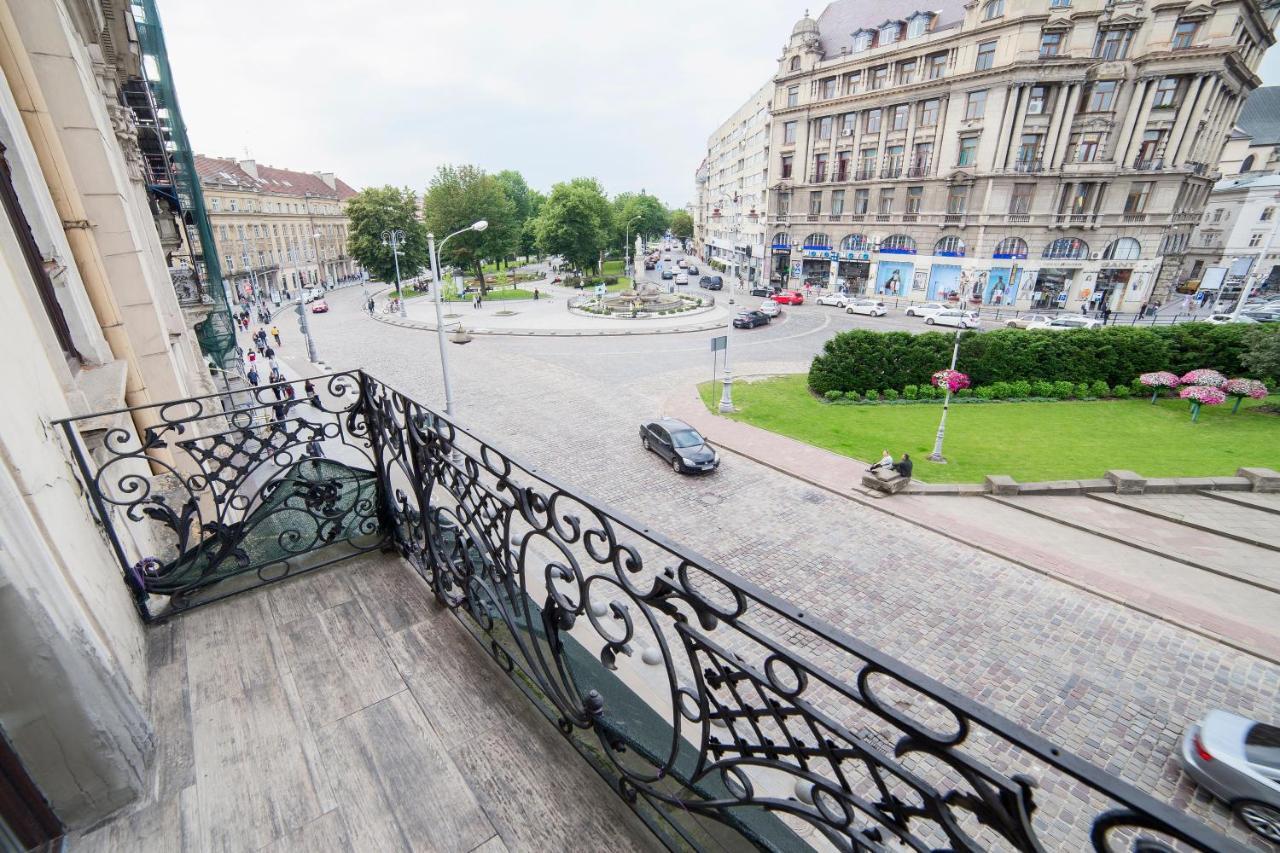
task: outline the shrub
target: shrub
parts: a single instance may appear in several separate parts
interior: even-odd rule
[[[902,398],[909,400],[914,400],[918,398],[918,388],[915,384],[905,385],[902,392]]]
[[[1031,396],[1037,397],[1048,398],[1054,396],[1054,388],[1053,383],[1043,380],[1036,380],[1031,383]]]
[[[577,275],[570,275],[565,277],[563,282],[566,287],[576,287],[582,284],[582,278]]]
[[[1067,399],[1071,397],[1075,390],[1075,384],[1067,380],[1059,380],[1051,383],[1051,389],[1050,396],[1056,399]]]
[[[1130,383],[1129,387],[1133,394],[1140,396],[1148,390],[1145,384],[1141,380],[1141,376],[1134,378]]]
[[[974,394],[974,389],[967,387],[954,392],[954,396],[961,398],[971,398]]]
[[[1010,383],[1011,395],[1014,398],[1026,398],[1031,396],[1032,392],[1032,383],[1027,380],[1017,380]]]
[[[1129,385],[1116,385],[1111,393],[1116,399],[1126,399],[1131,397],[1133,393]]]
[[[887,401],[895,401],[899,399],[899,392],[893,389],[885,389],[882,395],[883,399]]]
[[[1012,385],[1009,382],[999,381],[983,387],[990,389],[990,395],[987,399],[1007,399],[1013,395]],[[981,397],[981,388],[979,393]]]
[[[976,389],[976,396],[985,400],[992,400],[997,399],[996,389],[994,383],[993,385],[981,386]]]
[[[875,402],[879,399],[879,395],[876,390],[872,389],[867,391],[864,396],[864,399],[868,402]]]
[[[1082,382],[1076,385],[1073,393],[1076,398],[1082,399],[1093,396],[1090,383]]]
[[[1106,382],[1099,380],[1095,380],[1090,387],[1090,395],[1094,397],[1101,398],[1109,396],[1110,390]]]
[[[825,393],[824,396],[827,400],[833,402],[841,399],[844,397],[844,393],[838,390],[830,390]]]
[[[859,402],[861,398],[858,392],[850,390],[844,394],[844,399],[851,402]]]
[[[619,278],[616,276],[608,276],[604,278],[604,283],[608,286],[612,286],[618,284]]]

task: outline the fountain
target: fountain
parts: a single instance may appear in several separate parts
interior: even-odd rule
[[[622,291],[599,298],[599,304],[609,312],[621,314],[657,313],[663,311],[680,310],[686,307],[686,300],[679,294],[663,292],[659,286],[650,282],[640,284],[636,289]]]

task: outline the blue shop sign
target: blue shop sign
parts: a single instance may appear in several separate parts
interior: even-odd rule
[[[789,252],[792,247],[788,244],[772,244],[772,250],[775,252]]]
[[[993,253],[992,257],[995,259],[1004,259],[1008,260],[1017,259],[1027,259],[1027,253],[1023,252],[1018,253]]]

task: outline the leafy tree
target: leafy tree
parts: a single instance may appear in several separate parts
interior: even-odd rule
[[[670,228],[674,236],[682,238],[690,238],[693,234],[693,221],[691,216],[688,212],[681,210],[676,210],[671,214],[670,221]]]
[[[637,233],[649,238],[661,236],[669,226],[670,216],[664,205],[655,196],[645,193],[632,193],[626,192],[615,197],[612,204],[615,227],[615,243],[619,245],[626,240],[633,239]],[[640,218],[631,224],[628,233],[627,226],[636,217]]]
[[[501,259],[513,254],[519,235],[514,203],[508,196],[502,182],[477,167],[469,165],[455,166],[445,165],[440,167],[430,183],[423,199],[423,219],[426,229],[435,234],[437,241],[480,220],[488,221],[488,228],[484,232],[467,231],[454,237],[443,250],[440,262],[474,270],[484,291],[483,264],[486,259]]]
[[[561,255],[578,270],[586,271],[595,267],[603,250],[609,243],[613,227],[611,207],[598,182],[590,178],[578,178],[554,185],[537,219],[536,231],[538,247],[545,253]]]
[[[537,219],[546,201],[546,196],[535,190],[529,190],[529,202],[530,216],[522,223],[519,245],[519,253],[528,258],[538,253],[537,238]]]
[[[1246,336],[1248,348],[1242,358],[1243,366],[1255,377],[1261,379],[1280,378],[1280,332],[1263,327],[1249,330]]]
[[[429,265],[426,230],[416,216],[417,196],[411,189],[388,186],[366,188],[348,201],[346,212],[350,221],[349,244],[351,254],[375,279],[386,282],[395,282],[395,266],[391,248],[383,244],[382,233],[388,229],[402,229],[405,234],[399,261],[401,278],[412,277]]]
[[[525,225],[536,212],[534,206],[536,191],[530,188],[520,172],[515,170],[503,170],[493,176],[502,185],[504,192],[514,207],[514,220],[512,224],[515,238],[512,242],[512,255],[523,254],[524,234]],[[509,258],[503,258],[504,263]]]

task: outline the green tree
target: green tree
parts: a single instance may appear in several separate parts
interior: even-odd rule
[[[590,178],[577,178],[571,181],[555,184],[536,221],[537,244],[543,253],[561,255],[573,266],[584,272],[596,267],[601,253],[609,244],[613,226],[611,207],[598,182]]]
[[[382,232],[392,229],[401,229],[406,233],[399,258],[401,278],[413,277],[429,265],[426,230],[416,216],[417,196],[411,189],[389,186],[365,188],[348,202],[346,210],[350,222],[349,243],[351,255],[378,281],[395,282],[395,266],[391,248],[383,243]]]
[[[546,201],[546,196],[536,190],[529,190],[529,217],[523,222],[520,235],[519,248],[520,255],[531,257],[538,253],[537,238],[537,219]]]
[[[520,172],[515,170],[503,170],[493,176],[502,185],[504,192],[514,207],[513,233],[517,236],[512,243],[512,254],[528,254],[523,251],[525,225],[536,213],[534,206],[536,191],[530,188]],[[504,263],[509,258],[503,258]]]
[[[693,221],[691,215],[685,211],[681,210],[677,210],[671,213],[670,222],[670,228],[673,235],[682,238],[690,238],[693,234]]]
[[[430,183],[423,199],[423,221],[427,230],[435,234],[437,241],[480,220],[488,221],[488,228],[484,232],[467,231],[452,238],[443,251],[440,261],[466,269],[473,269],[484,289],[483,264],[486,259],[494,260],[503,259],[514,253],[519,234],[514,204],[505,191],[504,184],[495,177],[474,166],[469,165],[455,166],[445,165],[440,167]]]
[[[623,241],[632,239],[638,233],[648,238],[660,237],[669,226],[670,216],[664,205],[655,196],[645,193],[632,193],[626,192],[615,197],[612,204],[616,232],[615,241],[619,246]],[[627,226],[635,217],[639,217],[630,227],[628,234]]]
[[[1246,336],[1248,347],[1242,358],[1243,365],[1253,377],[1261,379],[1280,378],[1280,331],[1265,326],[1260,328],[1250,328]]]

